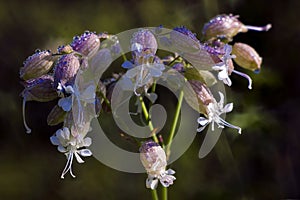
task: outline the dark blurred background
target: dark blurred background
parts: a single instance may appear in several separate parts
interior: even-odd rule
[[[2,129],[0,136],[0,199],[151,199],[150,192],[145,189],[146,174],[129,174],[116,171],[105,166],[93,158],[86,158],[85,165],[74,164],[76,179],[66,176],[65,180],[60,179],[60,174],[65,164],[65,157],[50,143],[49,138],[58,127],[48,127],[46,123],[47,114],[55,103],[41,103],[29,102],[27,108],[27,122],[33,130],[31,135],[26,134],[22,123],[21,100],[19,95],[22,89],[18,75],[23,61],[37,49],[50,49],[55,51],[58,46],[72,41],[72,37],[88,30],[100,32],[118,33],[133,28],[163,25],[168,29],[180,25],[185,25],[200,36],[203,24],[216,15],[223,13],[231,13],[240,15],[240,19],[244,24],[261,25],[272,23],[273,27],[269,32],[251,32],[240,34],[234,40],[252,45],[263,58],[261,74],[248,73],[253,79],[253,90],[248,91],[246,81],[239,77],[232,75],[233,86],[227,90],[228,101],[234,101],[235,107],[233,113],[227,116],[228,121],[243,127],[243,135],[238,135],[235,130],[225,129],[213,151],[203,159],[198,159],[198,151],[204,136],[199,134],[190,149],[178,160],[171,167],[176,170],[177,181],[169,190],[169,199],[300,199],[299,127],[300,121],[299,111],[300,93],[299,71],[300,19],[300,0],[276,0],[272,1],[250,0],[211,0],[161,1],[157,0],[125,1],[61,1],[57,0],[47,1],[8,1],[0,0],[0,125]]]

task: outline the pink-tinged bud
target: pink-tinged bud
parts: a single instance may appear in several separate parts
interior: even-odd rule
[[[154,142],[154,141],[151,140],[149,141],[144,142],[140,148],[140,159],[148,174],[154,175],[159,174],[160,174],[160,172],[165,170],[166,166],[167,166],[166,155],[164,151],[161,146]]]
[[[224,14],[216,16],[207,23],[204,26],[202,32],[206,40],[217,38],[224,38],[230,41],[231,41],[234,36],[241,32],[247,32],[248,30],[263,31],[268,31],[271,27],[271,25],[269,24],[265,26],[261,27],[251,26],[245,25],[241,22],[238,19],[239,16],[234,16],[231,14],[227,15],[225,14]]]
[[[94,33],[89,31],[85,31],[81,36],[75,36],[72,41],[71,46],[72,47],[74,51],[78,52],[83,55],[86,56],[92,56],[96,53],[100,46],[100,40],[98,36]]]
[[[161,146],[154,142],[154,141],[151,140],[149,141],[144,142],[140,148],[140,159],[147,172],[148,176],[147,180],[146,181],[146,187],[148,188],[155,189],[157,186],[159,180],[164,187],[168,187],[173,184],[174,180],[176,180],[176,178],[172,175],[176,172],[171,169],[166,170],[167,163],[166,159],[166,155],[165,152]]]
[[[49,75],[44,75],[38,78],[28,80],[23,83],[25,87],[25,88],[22,93],[23,101],[22,111],[23,113],[23,119],[24,125],[28,133],[32,132],[31,131],[31,130],[26,123],[25,115],[25,111],[26,101],[34,101],[45,102],[50,101],[55,99],[59,96],[53,86],[53,81],[54,83],[53,77]]]
[[[72,53],[71,54],[67,54],[60,57],[56,65],[55,64],[54,77],[54,87],[57,88],[58,84],[59,83],[60,83],[65,86],[69,85],[73,85],[77,73],[80,67],[80,63],[79,58]]]
[[[54,126],[59,124],[63,122],[64,122],[64,121],[66,114],[66,112],[59,106],[57,105],[56,104],[48,115],[47,120],[47,124],[51,126]]]
[[[243,43],[235,43],[233,46],[232,51],[232,55],[233,53],[236,57],[234,59],[235,62],[240,66],[246,69],[251,70],[255,72],[259,72],[262,61],[262,59],[259,55],[255,50],[255,49],[248,45]]]
[[[195,80],[190,80],[187,82],[189,82],[192,88],[196,94],[197,100],[198,100],[198,104],[196,106],[195,103],[187,102],[196,110],[203,114],[207,115],[207,107],[210,103],[214,101],[214,98],[211,92],[205,84]],[[189,95],[188,93],[187,95]]]
[[[24,65],[20,70],[20,78],[27,80],[34,78],[36,78],[48,73],[51,70],[54,60],[50,51],[47,50],[43,51],[37,50],[36,52],[25,60]]]
[[[156,39],[152,32],[146,29],[142,29],[137,32],[134,33],[131,40],[131,49],[133,52],[135,57],[136,56],[138,56],[135,54],[155,54],[157,50],[158,47]]]
[[[56,90],[53,86],[54,81],[52,76],[48,75],[44,75],[38,78],[28,80],[23,83],[23,84],[25,87],[25,88],[22,93],[22,95],[25,99],[26,97],[26,101],[32,101],[47,102],[56,99],[58,96]]]

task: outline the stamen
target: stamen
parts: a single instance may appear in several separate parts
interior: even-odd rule
[[[28,126],[26,122],[25,113],[26,100],[26,96],[28,95],[24,95],[23,98],[22,110],[23,116],[23,123],[25,127],[26,131],[26,133],[29,133],[27,134],[31,133],[31,130]]]
[[[71,175],[74,179],[75,177],[76,176],[72,173],[72,169],[71,166],[72,168],[73,157],[73,153],[71,152],[70,151],[68,157],[67,162],[63,171],[61,175],[61,178],[64,179],[64,176],[69,170]]]
[[[247,79],[248,81],[248,89],[252,89],[252,79],[250,78],[251,77],[246,74],[235,70],[231,71],[234,72],[234,73],[239,75]]]
[[[270,24],[265,25],[267,26],[257,27],[258,26],[245,25],[245,26],[248,30],[261,31],[267,31],[273,26]]]
[[[239,134],[241,134],[242,129],[239,127],[231,124],[226,121],[220,117],[219,118],[220,122],[224,125],[230,128],[232,128],[237,129]]]

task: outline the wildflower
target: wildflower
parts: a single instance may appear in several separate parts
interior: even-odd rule
[[[145,92],[146,92],[149,86],[153,81],[154,78],[159,77],[164,73],[162,72],[165,68],[163,64],[157,63],[146,63],[137,66],[127,71],[125,75],[127,77],[130,79],[134,79],[134,89],[133,89],[136,95],[138,96],[140,95],[137,91],[137,89],[143,87]]]
[[[60,129],[56,131],[55,135],[51,136],[50,140],[53,145],[57,145],[58,147],[57,146],[58,151],[65,154],[67,158],[67,162],[63,171],[61,175],[62,180],[63,179],[66,173],[70,172],[71,176],[74,178],[75,176],[72,171],[72,166],[74,155],[78,163],[84,163],[84,162],[80,156],[86,157],[92,155],[92,152],[88,149],[82,147],[87,147],[91,145],[91,138],[87,137],[85,138],[80,134],[75,135],[71,134],[69,128],[65,127],[62,129]]]
[[[46,74],[51,70],[54,60],[50,51],[48,50],[40,51],[42,50],[36,50],[36,52],[32,55],[27,58],[23,64],[23,66],[20,70],[20,78],[24,79],[25,80],[36,78]]]
[[[177,179],[172,175],[176,173],[175,172],[175,171],[171,169],[166,170],[167,163],[166,159],[166,155],[162,147],[153,141],[150,140],[143,143],[140,149],[140,159],[147,172],[148,176],[147,180],[146,181],[146,186],[147,188],[151,188],[152,190],[156,188],[158,184],[158,180],[164,187],[168,187],[173,184],[173,181]]]
[[[252,89],[252,80],[248,75],[233,69],[232,58],[236,58],[236,56],[235,55],[231,55],[232,50],[232,46],[225,44],[223,48],[224,48],[224,52],[225,52],[221,59],[222,61],[213,66],[212,67],[213,70],[218,71],[218,79],[222,81],[223,81],[223,83],[229,86],[233,85],[232,84],[231,80],[229,77],[229,76],[231,73],[232,72],[241,76],[247,79],[248,81],[248,88],[251,89]]]
[[[203,127],[198,128],[197,131],[200,132],[210,123],[212,123],[212,131],[214,131],[214,124],[216,123],[218,126],[218,128],[224,128],[224,126],[228,126],[226,127],[237,129],[240,134],[242,129],[239,127],[231,124],[227,122],[219,116],[225,113],[231,112],[233,108],[233,103],[226,104],[224,107],[224,97],[223,93],[219,92],[220,97],[220,101],[218,103],[215,99],[206,106],[207,110],[207,118],[203,117],[199,117],[197,121]]]

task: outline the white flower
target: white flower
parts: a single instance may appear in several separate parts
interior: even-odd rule
[[[242,129],[240,127],[230,124],[220,117],[221,114],[231,112],[233,108],[233,103],[226,104],[224,107],[224,96],[220,91],[219,93],[220,97],[220,101],[218,102],[214,101],[208,104],[207,109],[208,118],[203,117],[199,117],[197,121],[203,127],[198,128],[197,131],[200,132],[210,123],[212,123],[212,131],[214,131],[214,124],[216,123],[218,126],[218,128],[224,128],[224,126],[226,126],[232,128],[237,129],[240,134]]]
[[[51,136],[50,139],[51,143],[58,146],[57,148],[59,152],[61,152],[65,154],[67,158],[67,162],[61,176],[62,179],[66,173],[70,172],[71,176],[75,178],[75,176],[72,171],[72,164],[74,155],[78,163],[82,163],[84,162],[80,156],[86,157],[92,155],[92,152],[88,149],[81,149],[79,148],[86,147],[87,147],[91,145],[91,138],[87,137],[85,138],[80,134],[76,134],[75,136],[71,134],[69,128],[65,127],[62,129],[60,129],[56,131],[55,135]]]
[[[230,58],[235,58],[234,54],[233,56],[232,54],[231,56],[232,46],[226,44],[224,47],[225,54],[224,55],[222,58],[222,62],[217,64],[211,68],[214,69],[212,70],[219,71],[218,75],[218,79],[222,81],[223,81],[223,83],[229,86],[233,85],[229,77],[228,70],[229,66],[228,65],[228,60],[232,59]]]
[[[146,187],[148,188],[155,189],[157,186],[159,181],[164,187],[168,187],[173,184],[174,180],[176,180],[175,176],[172,175],[175,174],[175,171],[171,169],[166,170],[167,163],[166,159],[166,155],[164,151],[161,146],[160,146],[156,143],[152,141],[148,141],[143,143],[140,149],[140,157],[141,161],[147,172],[148,176],[146,180]]]
[[[151,64],[149,63],[145,63],[147,64],[142,64],[132,68],[133,69],[129,69],[126,73],[125,76],[131,79],[133,79],[134,85],[134,91],[137,96],[139,96],[138,92],[137,94],[137,89],[141,87],[144,87],[146,91],[147,89],[147,84],[151,83],[152,82],[154,77],[159,77],[164,73],[162,72],[165,68],[163,64],[155,63]]]

